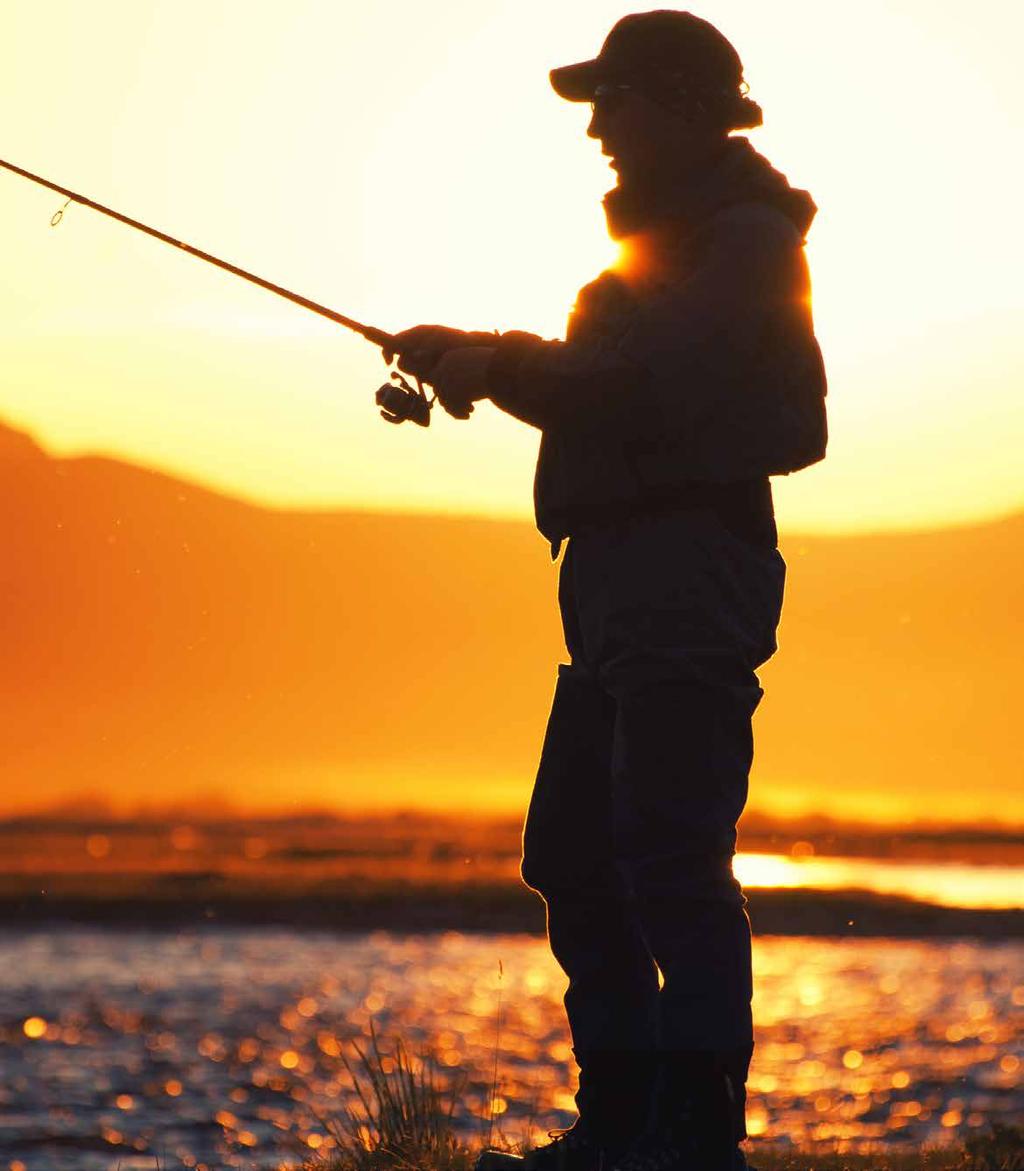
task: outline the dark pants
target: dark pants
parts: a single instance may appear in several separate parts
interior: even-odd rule
[[[776,551],[757,548],[728,533],[710,513],[692,512],[621,522],[571,538],[560,570],[559,599],[570,663],[559,667],[554,700],[524,834],[523,877],[547,902],[550,946],[569,979],[565,1003],[580,1071],[580,1115],[621,1099],[623,1078],[642,1099],[648,1094],[643,1073],[668,1056],[692,1063],[702,1056],[728,1073],[736,1091],[736,1136],[742,1136],[742,1089],[752,1048],[750,932],[741,891],[731,872],[737,821],[745,804],[752,753],[751,717],[762,693],[753,670],[773,652],[785,569]]]

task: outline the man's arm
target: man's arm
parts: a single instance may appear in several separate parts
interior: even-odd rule
[[[503,334],[498,340],[487,371],[487,392],[494,404],[517,418],[542,430],[611,420],[619,412],[635,412],[643,409],[643,387],[646,380],[643,368],[618,352],[584,343],[544,340],[532,334],[514,332]]]
[[[758,396],[758,379],[771,383],[771,372],[757,366],[765,357],[768,332],[784,319],[807,317],[806,333],[810,333],[806,268],[799,235],[783,216],[769,208],[751,203],[720,213],[709,227],[699,264],[652,303],[643,307],[619,344],[612,348],[587,343],[547,341],[525,334],[502,334],[488,373],[489,396],[500,408],[542,429],[591,422],[624,430],[625,434],[650,433],[652,428],[687,434],[713,415],[735,419],[738,411],[758,415],[779,405]],[[744,428],[756,423],[750,416]]]

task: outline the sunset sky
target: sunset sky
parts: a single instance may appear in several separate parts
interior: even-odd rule
[[[576,289],[612,259],[599,201],[613,177],[585,131],[588,109],[558,101],[546,81],[550,67],[593,55],[625,5],[602,0],[342,4],[308,0],[259,4],[230,0],[7,1],[0,30],[0,155],[354,316],[390,329],[424,320],[559,335]],[[778,486],[782,523],[792,529],[829,531],[941,525],[1002,515],[1022,507],[1024,243],[1019,211],[1024,102],[1018,76],[1024,5],[986,0],[968,6],[927,0],[871,0],[853,7],[810,0],[711,0],[695,9],[734,39],[767,122],[754,143],[821,207],[810,240],[816,315],[830,375],[831,449],[827,464]],[[295,307],[79,207],[50,229],[59,198],[0,171],[0,416],[58,453],[103,452],[168,470],[267,504],[528,515],[536,433],[487,406],[464,425],[439,414],[430,432],[383,425],[371,400],[385,373],[378,351]]]

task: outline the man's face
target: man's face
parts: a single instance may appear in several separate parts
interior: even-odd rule
[[[708,132],[699,130],[681,114],[653,100],[636,88],[600,87],[592,104],[592,116],[587,132],[590,137],[600,140],[603,154],[610,157],[610,166],[618,176],[620,186],[626,185],[654,172],[667,157],[678,159],[707,138]]]
[[[603,154],[610,158],[610,167],[618,174],[620,186],[653,169],[664,146],[666,111],[639,91],[632,88],[616,88],[608,86],[599,88],[592,105],[592,116],[587,132],[590,137],[600,140]]]

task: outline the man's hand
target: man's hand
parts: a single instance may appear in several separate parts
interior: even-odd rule
[[[464,331],[438,325],[419,325],[400,332],[394,338],[394,348],[383,347],[384,360],[390,364],[397,353],[399,369],[407,373],[423,378],[432,365],[446,352],[458,348],[487,345],[495,335],[481,332]]]
[[[446,412],[458,419],[468,419],[473,410],[473,403],[488,396],[487,379],[488,368],[495,351],[493,347],[479,346],[471,346],[447,350],[431,370],[428,378],[437,393],[438,399]]]

